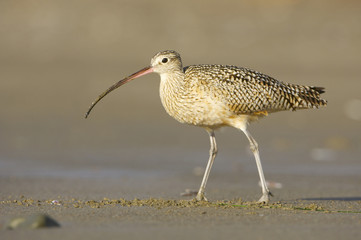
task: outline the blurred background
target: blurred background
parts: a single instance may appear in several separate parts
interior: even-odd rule
[[[322,95],[328,102],[327,108],[273,114],[250,126],[250,130],[259,144],[266,175],[282,183],[282,174],[317,175],[359,177],[361,145],[361,81],[360,77],[361,59],[361,2],[356,0],[330,1],[275,0],[175,1],[115,1],[81,0],[73,1],[23,0],[1,0],[0,6],[0,181],[5,184],[14,179],[44,177],[48,178],[111,177],[118,179],[124,174],[135,173],[128,178],[135,180],[139,175],[148,174],[148,180],[163,173],[188,177],[196,176],[193,181],[195,189],[201,181],[200,173],[208,158],[209,141],[205,130],[180,124],[166,114],[159,99],[159,75],[153,74],[136,80],[111,93],[97,105],[88,119],[84,119],[84,114],[93,100],[113,83],[148,65],[152,56],[160,50],[173,49],[181,54],[184,66],[195,64],[229,64],[251,68],[285,82],[326,87],[326,93]],[[248,142],[243,133],[227,127],[217,132],[219,154],[211,175],[237,183],[240,189],[241,181],[237,176],[250,174],[252,183],[257,185],[258,177],[252,154],[248,151]]]

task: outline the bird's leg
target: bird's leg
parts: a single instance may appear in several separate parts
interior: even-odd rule
[[[247,130],[248,129],[242,129],[245,134],[247,137],[250,143],[250,148],[254,155],[256,161],[257,167],[259,173],[261,184],[263,196],[257,201],[267,203],[269,202],[269,197],[272,196],[272,195],[267,186],[263,171],[261,162],[258,149],[258,145],[254,138],[251,135]]]
[[[214,131],[215,130],[207,129],[210,139],[210,154],[206,169],[204,174],[202,182],[200,188],[196,197],[196,200],[200,201],[203,200],[207,201],[206,197],[205,196],[205,189],[206,185],[212,166],[217,153],[217,149]]]

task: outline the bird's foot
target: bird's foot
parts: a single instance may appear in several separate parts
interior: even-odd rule
[[[205,193],[203,192],[198,192],[198,193],[195,199],[197,201],[208,201],[206,197],[205,198]]]
[[[263,193],[262,197],[258,200],[258,203],[263,203],[267,204],[269,201],[271,196],[273,196],[273,195],[270,191],[266,191],[268,192]]]

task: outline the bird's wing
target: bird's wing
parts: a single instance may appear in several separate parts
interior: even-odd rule
[[[292,110],[316,107],[320,105],[326,105],[326,100],[320,99],[319,95],[323,92],[322,88],[313,87],[284,83],[264,74],[250,69],[224,65],[197,65],[188,67],[185,72],[188,79],[197,79],[199,85],[203,86],[214,97],[223,102],[228,106],[230,110],[237,114],[267,114],[267,112],[273,112],[285,110]]]

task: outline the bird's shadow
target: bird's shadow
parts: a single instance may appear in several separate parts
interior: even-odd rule
[[[299,200],[312,201],[361,201],[361,197],[357,196],[353,197],[323,197],[307,198],[303,198]]]

